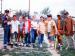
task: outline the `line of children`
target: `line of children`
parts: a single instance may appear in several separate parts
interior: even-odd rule
[[[45,19],[42,15],[40,18],[39,23],[37,23],[35,15],[34,17],[33,15],[31,19],[27,18],[29,17],[20,16],[18,21],[18,17],[15,15],[14,14],[11,20],[10,19],[10,18],[8,14],[9,14],[9,10],[7,10],[6,9],[5,14],[2,18],[4,26],[4,48],[6,49],[9,44],[12,46],[15,45],[16,46],[20,45],[28,47],[33,46],[31,47],[35,47],[36,37],[38,37],[38,46],[41,47],[42,47],[42,46],[44,39],[44,34],[46,34],[47,32],[49,43],[50,41],[50,48],[54,49],[54,46],[56,37],[57,35],[58,43],[58,44],[62,45],[63,44],[62,41],[62,36],[64,33],[65,30],[65,35],[68,37],[71,35],[72,31],[72,27],[70,27],[68,26],[68,22],[70,26],[72,26],[73,23],[71,17],[66,17],[68,18],[64,20],[64,23],[67,23],[65,24],[63,24],[63,22],[60,16],[61,15],[58,15],[57,26],[56,25],[55,21],[53,20],[52,15],[47,15],[47,19]],[[67,42],[68,46],[66,47],[69,47],[68,40],[68,39],[67,37]]]
[[[9,43],[10,41],[11,46],[15,45],[16,46],[20,45],[30,47],[30,46],[35,47],[36,36],[37,37],[38,37],[38,46],[41,47],[42,47],[42,46],[44,39],[44,34],[46,33],[46,29],[48,28],[47,33],[48,31],[48,38],[51,43],[51,47],[52,45],[53,43],[54,45],[54,40],[57,29],[55,23],[53,19],[52,21],[52,17],[50,14],[48,17],[48,25],[46,25],[45,20],[46,19],[42,16],[40,17],[40,21],[38,24],[36,20],[35,21],[35,16],[32,16],[32,20],[28,19],[28,17],[25,17],[25,18],[21,16],[20,18],[19,16],[19,20],[17,20],[17,16],[15,15],[13,15],[13,18],[10,22],[11,27],[10,28],[10,33],[11,37]],[[8,39],[7,37],[6,39]],[[5,44],[7,44],[6,42]],[[46,28],[46,26],[47,26],[47,27]],[[37,36],[37,35],[38,35],[39,36]],[[4,39],[5,39],[5,38],[4,37]],[[4,41],[5,43],[5,40]]]

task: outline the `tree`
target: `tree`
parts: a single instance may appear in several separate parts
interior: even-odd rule
[[[44,8],[41,12],[41,14],[47,15],[50,14],[50,10],[47,6],[47,8]]]
[[[24,11],[20,10],[16,12],[16,14],[18,17],[21,16],[28,16],[28,11]]]
[[[60,14],[62,18],[66,18],[69,14],[69,12],[65,10],[62,10],[61,12],[60,10]]]

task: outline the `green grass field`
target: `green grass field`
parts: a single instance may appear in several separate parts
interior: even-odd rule
[[[67,37],[63,36],[63,41],[64,45],[61,51],[59,51],[61,55],[62,56],[75,56],[75,48],[74,50],[72,46],[71,48],[72,44],[71,44],[69,49],[66,50],[66,38]],[[70,38],[70,43],[72,43],[72,40]]]
[[[0,50],[0,56],[6,55],[13,56],[52,56],[51,53],[47,50],[47,46],[44,42],[43,44],[43,48],[39,48],[38,49],[37,44],[35,48],[27,47],[20,47],[13,49],[15,50],[10,51],[8,50],[4,51]]]

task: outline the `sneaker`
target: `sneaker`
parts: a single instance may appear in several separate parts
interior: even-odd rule
[[[42,48],[42,44],[40,44],[41,49]]]
[[[7,46],[4,46],[4,49],[7,49]]]
[[[23,43],[21,43],[21,46],[23,46]]]

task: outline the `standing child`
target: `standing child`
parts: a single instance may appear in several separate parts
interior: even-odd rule
[[[13,15],[13,20],[11,22],[11,36],[12,34],[11,39],[12,37],[11,42],[16,45],[17,43],[18,36],[19,24],[20,24],[18,20],[17,21],[17,16],[15,15]],[[14,40],[15,38],[15,42]]]
[[[32,16],[31,25],[31,34],[30,32],[31,38],[31,43],[32,47],[35,47],[35,43],[37,35],[37,24],[36,17],[34,16]]]
[[[44,18],[42,15],[40,18],[40,21],[38,25],[38,32],[39,36],[38,37],[38,41],[39,47],[42,47],[43,42],[44,38],[44,35],[46,31],[45,25]]]
[[[26,46],[27,47],[31,46],[30,45],[30,35],[31,23],[30,19],[27,18],[29,17],[25,17],[25,20],[23,29],[25,34],[24,43]]]
[[[21,15],[19,18],[20,26],[19,24],[19,28],[18,39],[19,45],[23,45],[23,27],[24,23]]]
[[[50,35],[51,39],[50,37],[50,47],[54,48],[55,38],[55,32],[56,32],[55,27],[52,22],[51,26],[51,30]]]
[[[10,42],[10,22],[9,24],[10,20],[8,20],[9,16],[8,13],[9,15],[9,10],[5,10],[5,13],[3,17],[2,16],[3,21],[4,33],[4,49],[7,49],[7,47]]]
[[[47,28],[48,32],[48,39],[50,43],[50,47],[54,48],[54,42],[55,34],[57,34],[57,29],[55,21],[52,19],[52,15],[47,15],[48,19],[48,23],[47,27],[48,29]]]

